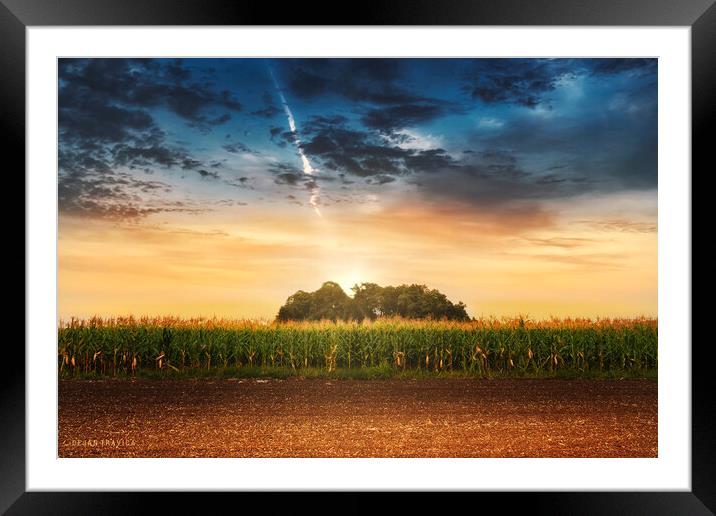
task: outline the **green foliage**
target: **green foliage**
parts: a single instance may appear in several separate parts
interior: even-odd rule
[[[465,305],[461,302],[454,304],[443,294],[424,285],[406,285],[382,287],[374,283],[363,283],[352,288],[354,295],[351,299],[336,282],[325,282],[320,289],[311,293],[299,291],[288,298],[286,302],[278,311],[277,321],[329,320],[334,321],[341,320],[345,321],[352,320],[361,321],[365,319],[375,320],[379,317],[400,317],[410,319],[425,319],[465,321],[469,319]]]
[[[148,375],[155,376],[191,375],[230,376],[263,375],[270,371],[277,375],[309,375],[316,371],[333,376],[354,376],[430,374],[458,374],[484,376],[537,377],[654,376],[657,370],[658,324],[653,319],[528,321],[487,319],[464,322],[382,318],[372,322],[312,322],[262,323],[253,321],[162,319],[136,319],[131,318],[74,320],[58,328],[58,368],[61,377]]]

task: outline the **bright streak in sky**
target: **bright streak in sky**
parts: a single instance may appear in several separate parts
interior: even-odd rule
[[[290,131],[295,135],[295,145],[302,163],[303,172],[307,175],[312,176],[315,171],[300,145],[300,141],[297,135],[297,129],[294,116],[282,91],[275,77],[271,68],[269,66],[269,72],[279,96],[288,121]],[[323,217],[317,204],[320,188],[315,184],[311,189],[311,193],[309,202],[319,217]]]

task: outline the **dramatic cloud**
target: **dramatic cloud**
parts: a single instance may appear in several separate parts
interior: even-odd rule
[[[553,113],[547,121],[537,117],[522,115],[513,116],[513,123],[498,130],[473,132],[470,139],[477,147],[517,149],[525,162],[542,163],[553,163],[545,167],[542,182],[557,182],[565,178],[586,183],[584,187],[592,190],[611,191],[626,188],[655,188],[657,180],[657,120],[655,92],[651,92],[653,103],[645,107],[637,106],[638,111],[631,113],[629,109],[611,108],[605,103],[596,103],[590,109],[589,116],[576,115],[572,113]]]
[[[191,124],[196,126],[217,125],[225,123],[230,119],[230,115],[220,110],[225,109],[239,112],[243,107],[229,90],[214,91],[209,82],[192,81],[192,71],[183,67],[181,59],[165,63],[149,59],[107,59],[73,60],[61,59],[60,64],[60,105],[63,110],[81,109],[87,95],[92,99],[101,100],[106,104],[117,103],[139,107],[165,107]],[[63,90],[69,97],[62,98]],[[76,102],[72,102],[73,95]]]
[[[550,96],[560,85],[563,80],[590,74],[597,75],[611,75],[624,72],[655,73],[656,59],[630,59],[626,58],[608,59],[517,59],[495,58],[493,59],[478,59],[470,62],[467,73],[467,81],[464,88],[473,98],[487,104],[515,104],[530,108],[534,108],[541,104],[549,104]]]
[[[315,176],[307,175],[302,170],[285,163],[279,163],[270,167],[270,172],[274,175],[273,182],[277,185],[282,185],[292,187],[298,187],[310,191],[318,187],[318,181],[322,178]],[[330,180],[333,178],[325,178]]]
[[[305,153],[314,159],[320,160],[325,169],[363,177],[384,174],[399,174],[405,172],[405,159],[411,155],[410,151],[394,146],[386,145],[383,140],[368,132],[351,129],[340,118],[311,120],[302,134],[307,135],[302,141],[301,145]]]
[[[605,75],[617,74],[626,72],[641,75],[647,75],[645,74],[655,75],[658,61],[652,58],[613,58],[609,59],[599,59],[585,60],[591,65],[591,69],[594,74],[607,74]]]
[[[157,123],[150,109],[165,108],[184,119],[189,126],[205,132],[209,126],[224,124],[232,118],[229,113],[214,112],[219,109],[241,110],[241,106],[228,91],[214,92],[208,84],[187,83],[193,74],[178,61],[161,64],[152,60],[104,59],[79,60],[60,59],[59,103],[60,157],[58,165],[59,171],[60,211],[114,218],[132,218],[158,212],[184,210],[183,206],[138,207],[146,200],[127,190],[134,184],[142,184],[123,175],[123,181],[117,183],[118,169],[141,170],[150,174],[155,167],[195,170],[203,177],[218,177],[217,173],[199,169],[205,165],[184,149],[169,143],[165,132]]]
[[[207,210],[197,206],[191,206],[183,202],[167,200],[165,196],[172,190],[169,184],[159,181],[149,181],[137,179],[130,174],[109,170],[105,164],[61,153],[60,162],[70,161],[78,164],[71,172],[65,171],[60,177],[58,188],[58,201],[62,213],[101,219],[121,220],[142,218],[152,214],[167,212],[186,212],[199,213]]]
[[[656,68],[656,59],[279,59],[273,60],[61,59],[59,95],[61,211],[74,210],[79,202],[128,207],[116,213],[144,213],[130,208],[160,202],[142,189],[112,182],[117,173],[130,173],[139,182],[139,174],[159,174],[173,198],[193,198],[194,184],[206,195],[222,195],[221,185],[253,202],[287,200],[285,190],[312,189],[320,183],[325,201],[340,202],[409,189],[426,199],[512,211],[516,206],[628,190],[653,190],[656,186]],[[274,73],[292,110],[297,132],[287,127],[270,70]],[[310,178],[302,171],[303,155],[315,170]]]
[[[326,94],[337,95],[352,101],[382,104],[399,104],[427,100],[424,96],[412,93],[397,84],[402,75],[402,60],[388,59],[287,59],[279,61],[281,73],[291,95],[304,99],[310,99]]]
[[[438,104],[405,104],[387,107],[378,108],[369,110],[361,119],[364,125],[370,128],[385,132],[389,132],[406,127],[414,126],[423,122],[437,118],[444,113],[444,109]]]
[[[529,59],[486,59],[474,61],[469,72],[468,83],[465,87],[466,91],[474,98],[487,104],[506,103],[511,103],[533,108],[542,102],[547,94],[556,88],[556,82],[565,74],[574,73],[570,67],[564,66],[559,62],[555,65],[548,61]]]

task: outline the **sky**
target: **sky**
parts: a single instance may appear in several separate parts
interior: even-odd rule
[[[348,294],[355,283],[374,282],[381,285],[424,284],[466,304],[470,316],[618,317],[657,316],[657,59],[193,59],[59,59],[58,81],[59,150],[58,155],[58,310],[61,318],[135,314],[272,319],[288,296],[298,290],[314,291],[325,281],[337,281]]]

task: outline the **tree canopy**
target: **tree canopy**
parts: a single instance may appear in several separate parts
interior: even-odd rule
[[[320,289],[313,292],[307,292],[300,290],[288,297],[285,304],[278,310],[277,321],[300,320],[359,320],[396,316],[413,319],[427,319],[469,320],[465,305],[461,302],[453,303],[437,290],[418,284],[382,287],[374,283],[362,283],[352,287],[353,297],[348,296],[336,282],[324,282]]]

